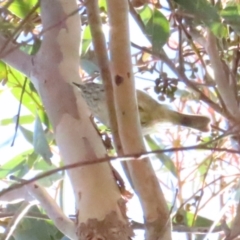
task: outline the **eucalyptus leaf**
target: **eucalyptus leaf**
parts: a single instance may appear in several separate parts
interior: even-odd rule
[[[6,64],[2,61],[0,61],[0,81],[4,79],[7,79],[7,69]]]
[[[200,24],[202,23],[209,27],[216,36],[221,38],[225,36],[227,32],[226,27],[221,23],[221,19],[216,6],[211,5],[209,1],[205,0],[193,0],[195,1],[189,0],[175,0],[173,1],[180,5],[183,9],[193,16],[194,16],[195,21]]]
[[[148,35],[149,38],[151,39],[153,51],[155,52],[159,52],[167,41],[170,35],[170,28],[168,20],[166,18],[158,9],[154,8],[151,18],[149,20],[146,25],[146,31]]]
[[[23,135],[26,140],[31,144],[33,144],[33,132],[19,125],[19,127],[18,125],[19,129]]]
[[[82,50],[81,54],[82,56],[86,54],[92,42],[92,38],[90,29],[89,25],[85,27],[83,32],[82,43]]]
[[[99,4],[99,8],[101,8],[105,9],[106,12],[107,10],[107,5],[106,0],[99,0],[98,3]]]
[[[194,0],[196,1],[188,0],[175,0],[173,1],[180,5],[183,9],[192,14],[195,18],[201,22],[207,23],[205,24],[208,25],[208,26],[215,22],[220,22],[220,17],[216,8],[210,4],[210,2],[206,0]]]
[[[8,9],[9,11],[20,18],[25,18],[27,15],[36,4],[37,4],[38,0],[14,0],[10,5]]]
[[[228,6],[221,11],[220,13],[223,18],[227,24],[229,24],[239,36],[240,32],[240,28],[239,24],[240,20],[240,12],[239,10],[240,4],[236,5],[234,5]]]
[[[85,59],[81,59],[81,66],[84,70],[85,71],[90,75],[94,74],[95,72],[99,71],[99,67],[97,65],[90,61]]]
[[[58,173],[51,174],[50,176],[43,178],[37,181],[41,184],[41,185],[45,187],[49,187],[53,185],[56,181],[60,180],[63,177],[61,172],[56,172]],[[35,161],[33,167],[34,170],[38,171],[45,172],[55,169],[55,166],[51,165],[51,166],[45,161],[43,159],[39,159],[39,161]]]
[[[197,218],[196,218],[194,226],[199,227],[211,227],[213,223],[213,221],[207,218],[197,215]],[[188,226],[192,226],[193,219],[195,214],[190,212],[186,212],[185,218],[186,216],[187,224]]]
[[[33,123],[34,119],[35,120],[34,116],[29,114],[30,115],[24,115],[19,117],[19,124],[29,124]],[[1,119],[0,122],[1,125],[4,126],[11,124],[13,124],[15,122],[13,118],[4,118],[6,119]]]
[[[40,154],[47,163],[51,165],[52,164],[51,161],[52,153],[49,146],[43,129],[42,124],[37,114],[34,126],[33,143],[34,149],[36,153]]]
[[[198,171],[200,174],[201,179],[204,180],[205,175],[208,171],[210,167],[210,166],[212,163],[212,156],[208,156],[199,164],[198,169]]]
[[[157,153],[156,156],[162,163],[173,175],[173,176],[177,177],[177,173],[176,168],[171,158],[165,154],[163,153]],[[148,134],[145,138],[151,150],[160,150],[160,148],[158,144],[157,144]]]
[[[152,9],[147,5],[139,11],[139,16],[140,14],[141,19],[145,25],[148,23],[152,16]]]
[[[33,44],[29,44],[23,45],[20,47],[21,50],[31,55],[33,55],[37,53],[40,48],[41,44],[41,40],[37,38],[33,40],[35,41],[34,42]]]
[[[25,218],[18,224],[18,225],[13,234],[15,240],[54,240],[58,240],[62,239],[63,235],[60,231],[56,228],[51,220],[44,220],[42,219],[40,220],[32,218],[33,219]],[[42,213],[36,206],[33,206],[28,212],[32,214],[39,215],[43,214]],[[11,211],[15,212],[19,209],[19,204],[15,206],[13,205],[12,205],[8,207],[10,212],[12,208],[13,210]]]
[[[13,95],[19,101],[22,95],[23,94],[22,101],[22,103],[34,116],[37,108],[38,110],[39,111],[44,111],[41,100],[39,96],[36,92],[31,89],[29,84],[26,84],[26,86],[22,94],[24,83],[26,79],[26,77],[21,73],[13,68],[12,68],[8,66],[8,80],[7,84],[9,88],[10,88]],[[29,81],[28,78],[27,81]]]
[[[20,155],[18,155],[11,159],[7,162],[1,166],[0,171],[0,179],[4,178],[9,175],[14,173],[16,171],[20,170],[24,164],[25,164],[28,157],[28,155],[32,153],[32,149],[19,154]]]
[[[212,226],[213,222],[213,221],[207,218],[198,215],[197,214],[195,222],[194,220],[193,222],[195,215],[193,212],[189,212],[182,209],[179,209],[176,215],[175,214],[174,222],[179,223],[177,224],[185,225],[191,227],[206,227],[210,228]],[[194,225],[191,224],[194,222]]]

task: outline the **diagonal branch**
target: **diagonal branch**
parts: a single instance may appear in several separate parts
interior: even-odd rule
[[[0,197],[1,197],[7,193],[20,188],[25,185],[28,184],[32,183],[40,179],[44,178],[53,174],[57,172],[84,166],[92,165],[100,163],[108,162],[113,161],[134,161],[139,160],[137,161],[143,160],[147,157],[154,156],[155,154],[179,151],[198,150],[196,149],[203,150],[213,151],[220,152],[227,152],[233,154],[240,154],[240,151],[227,148],[215,148],[209,147],[206,145],[196,145],[192,146],[177,148],[173,148],[157,150],[146,152],[127,154],[123,156],[119,157],[114,157],[110,156],[101,158],[98,158],[89,162],[90,161],[84,160],[80,161],[61,167],[42,173],[31,179],[19,184],[14,184],[11,186],[5,189],[0,192]]]
[[[168,67],[175,73],[178,78],[184,82],[184,83],[198,94],[199,94],[199,98],[206,103],[216,111],[224,116],[228,116],[227,114],[223,112],[222,108],[216,103],[214,102],[198,89],[195,85],[195,84],[188,80],[188,79],[185,75],[181,73],[164,52],[160,53],[156,53],[145,47],[142,47],[134,43],[131,43],[132,46],[143,51],[148,53],[158,58],[168,65]]]
[[[0,47],[2,50],[0,53],[0,59],[1,59],[5,62],[24,74],[29,77],[32,69],[32,59],[34,57],[27,54],[20,50],[19,51],[19,47],[15,44],[14,44],[7,39],[0,35]],[[5,47],[3,50],[2,47],[5,46]]]
[[[165,52],[163,48],[160,52],[154,52],[145,47],[141,47],[133,43],[132,42],[132,46],[148,53],[158,58],[166,64],[176,75],[179,79],[198,94],[199,94],[199,98],[206,103],[216,111],[220,113],[225,116],[227,116],[227,113],[224,113],[222,108],[205,95],[202,91],[197,88],[194,83],[193,83],[186,77],[184,73],[181,72],[169,58]],[[130,13],[135,20],[142,32],[149,41],[151,42],[148,35],[147,35],[145,27],[143,22],[139,15],[135,10],[132,5],[130,1],[129,2]]]

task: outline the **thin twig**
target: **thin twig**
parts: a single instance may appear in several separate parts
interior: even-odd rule
[[[170,217],[172,213],[175,205],[176,203],[177,198],[178,194],[178,189],[176,189],[174,197],[173,203],[169,212]]]
[[[21,29],[27,22],[30,18],[32,14],[36,11],[39,6],[40,6],[39,1],[37,3],[31,10],[28,14],[21,22],[17,28],[16,26],[16,28],[11,35],[7,40],[4,45],[0,48],[0,55],[2,52],[14,38]]]
[[[209,98],[201,91],[197,88],[193,82],[189,81],[187,77],[178,70],[172,62],[167,56],[163,49],[159,52],[154,52],[146,48],[138,46],[137,44],[131,43],[132,46],[136,48],[146,52],[158,58],[167,64],[167,65],[178,77],[180,79],[189,87],[193,90],[197,92],[199,95],[201,100],[205,102],[216,111],[224,116],[229,118],[223,110],[219,105],[215,103]],[[143,33],[150,42],[151,42],[148,35],[147,35],[145,27],[140,17],[139,16],[131,6],[131,3],[129,4],[130,12],[138,25]]]
[[[186,233],[201,234],[205,234],[209,231],[209,227],[190,227],[182,225],[174,224],[173,223],[172,230],[173,232]],[[138,229],[144,230],[145,228],[145,224],[134,221],[131,221],[131,224],[132,228],[137,230]],[[224,232],[224,226],[220,225],[221,226],[217,226],[213,229],[212,233],[217,233]]]
[[[211,159],[207,167],[207,170],[204,175],[202,183],[202,187],[200,189],[200,194],[198,199],[196,208],[194,214],[194,216],[192,221],[192,225],[193,227],[196,220],[198,212],[202,198],[204,194],[204,187],[206,180],[207,175],[208,177],[208,173],[210,169],[210,167],[213,161],[213,157],[211,157]]]
[[[186,85],[195,91],[199,94],[199,98],[206,103],[211,107],[217,112],[226,117],[229,118],[229,116],[224,113],[223,110],[218,104],[214,102],[209,98],[195,86],[195,84],[187,79],[185,75],[181,74],[172,62],[167,56],[165,53],[156,53],[149,49],[145,47],[142,47],[134,43],[131,43],[132,46],[138,49],[148,53],[158,58],[167,64],[170,69],[176,74],[178,78],[182,80]]]
[[[11,145],[11,147],[13,146],[17,135],[18,126],[19,126],[20,115],[22,103],[23,97],[25,90],[27,81],[27,77],[25,77],[24,83],[22,89],[19,101],[19,104],[17,113],[17,117],[15,125],[15,131]]]
[[[35,36],[32,37],[24,41],[23,43],[19,44],[12,44],[10,49],[7,49],[7,51],[3,53],[2,52],[9,43],[11,41],[7,40],[10,38],[5,39],[6,41],[0,49],[1,49],[0,54],[0,58],[2,59],[9,54],[17,49],[21,46],[26,44],[26,43],[30,42],[35,39]],[[78,12],[80,8],[77,8],[77,9],[73,11],[68,15],[60,21],[56,23],[41,31],[38,35],[38,37],[40,37],[48,31],[49,31],[66,20],[70,17]],[[0,35],[0,37],[4,38],[4,37]]]
[[[0,193],[0,197],[6,193],[12,190],[17,189],[25,185],[46,177],[56,173],[57,172],[75,168],[78,167],[87,166],[100,163],[112,161],[124,161],[141,160],[145,158],[156,154],[170,152],[178,151],[199,150],[206,150],[222,152],[226,152],[234,154],[240,154],[240,151],[226,148],[213,148],[205,146],[200,145],[196,145],[194,146],[185,147],[177,148],[173,148],[160,150],[148,151],[140,153],[131,154],[127,154],[123,156],[119,157],[115,157],[109,156],[90,161],[79,161],[75,163],[60,167],[40,174],[33,178],[25,181],[25,183],[15,184],[6,189],[2,190]]]
[[[24,218],[28,218],[40,220],[50,220],[50,219],[46,214],[38,213],[26,213],[28,214],[24,215]],[[0,213],[0,219],[12,218],[15,214],[15,212],[3,212],[5,213]]]

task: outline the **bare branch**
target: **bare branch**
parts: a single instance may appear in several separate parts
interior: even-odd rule
[[[91,1],[87,1],[86,4],[88,19],[91,31],[92,38],[93,40],[94,50],[97,60],[100,71],[101,78],[105,89],[106,97],[106,103],[108,110],[110,127],[113,135],[116,149],[118,153],[122,151],[118,130],[114,100],[112,80],[110,69],[110,64],[108,58],[105,38],[102,29],[102,25],[100,17],[100,13],[97,0],[93,0]]]
[[[141,129],[137,103],[135,85],[131,59],[130,44],[128,10],[128,0],[123,0],[120,5],[118,0],[107,0],[110,29],[110,51],[115,103],[117,114],[118,128],[123,149],[125,154],[144,151],[145,148],[141,132]],[[169,213],[165,199],[151,164],[148,158],[143,161],[132,161],[127,163],[127,164],[136,193],[137,193],[143,209],[146,226],[146,239],[155,239],[159,238],[166,239],[171,239],[171,223],[169,219]],[[156,195],[152,195],[153,191]]]
[[[168,57],[165,52],[160,53],[156,53],[145,47],[138,46],[137,44],[133,43],[131,43],[133,47],[134,47],[150,54],[158,58],[167,64],[168,67],[175,73],[177,77],[189,87],[193,90],[198,94],[199,94],[199,99],[200,99],[206,103],[216,111],[220,113],[224,116],[227,116],[227,114],[223,112],[223,110],[218,104],[214,102],[198,89],[193,82],[189,81],[187,77],[179,71],[178,70],[177,68]]]
[[[5,62],[10,65],[24,74],[29,77],[32,69],[32,60],[33,56],[31,56],[21,51],[18,46],[10,42],[9,41],[9,40],[0,35],[0,48],[4,47],[2,46],[6,46],[0,53],[0,58]]]
[[[0,203],[4,203],[13,204],[24,200],[29,202],[34,200],[34,199],[28,192],[24,187],[19,187],[21,188],[15,189],[5,194],[0,197]]]
[[[9,192],[19,188],[27,184],[29,184],[43,178],[51,175],[57,172],[61,171],[75,168],[90,165],[112,161],[130,161],[143,160],[147,157],[153,156],[158,153],[163,153],[177,151],[182,151],[195,150],[197,149],[202,150],[206,150],[220,152],[226,152],[234,154],[240,154],[240,151],[226,148],[214,148],[203,146],[199,145],[201,146],[193,146],[177,148],[172,148],[168,149],[158,150],[146,152],[132,154],[128,154],[120,157],[112,157],[112,156],[100,158],[93,160],[90,161],[86,160],[87,161],[80,160],[77,162],[57,168],[41,174],[29,180],[27,180],[23,183],[13,185],[8,188],[5,189],[0,192],[0,197]]]

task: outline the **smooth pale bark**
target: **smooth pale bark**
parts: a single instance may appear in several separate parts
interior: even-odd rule
[[[131,59],[129,34],[128,23],[129,25],[128,14],[128,4],[127,0],[122,0],[120,5],[118,0],[107,0],[109,16],[110,27],[110,50],[112,74],[116,108],[119,133],[124,153],[126,154],[146,151],[145,149],[142,137],[140,124],[136,100],[134,81]],[[133,182],[134,188],[138,195],[143,209],[146,228],[146,239],[171,239],[171,223],[168,210],[167,205],[155,174],[150,162],[148,158],[141,161],[134,161],[128,162],[128,166],[131,176]]]
[[[89,112],[79,93],[72,86],[71,82],[80,82],[79,67],[80,17],[76,14],[77,6],[75,0],[41,0],[41,15],[44,31],[42,44],[38,53],[32,57],[27,57],[26,65],[14,60],[14,55],[23,54],[17,50],[11,52],[11,55],[1,55],[3,59],[30,77],[41,97],[46,110],[54,129],[56,140],[60,150],[61,155],[65,164],[69,164],[81,161],[87,161],[95,160],[106,155],[106,151],[99,135],[92,123]],[[124,205],[121,200],[121,196],[108,162],[74,169],[68,171],[74,192],[77,211],[76,232],[79,239],[95,239],[104,235],[108,239],[128,239],[131,235],[125,215]]]
[[[50,31],[46,31],[46,41],[44,42],[36,60],[41,65],[40,69],[46,69],[48,70],[40,73],[40,80],[35,71],[33,76],[38,78],[38,88],[46,108],[54,126],[55,126],[56,139],[65,163],[69,164],[79,161],[93,160],[105,156],[106,152],[99,135],[90,120],[90,116],[85,103],[80,97],[78,92],[74,95],[71,82],[79,82],[79,54],[78,54],[80,31],[80,21],[79,15],[75,14],[59,25]],[[99,229],[99,224],[111,216],[114,226],[117,230],[116,235],[122,234],[122,239],[126,239],[128,235],[124,235],[121,231],[126,224],[126,220],[123,216],[119,204],[121,197],[108,163],[79,168],[69,171],[71,181],[74,189],[78,212],[78,231],[79,238],[84,239],[91,235],[93,239],[97,235],[107,234],[108,229]],[[43,20],[43,26],[46,30],[51,27],[48,25],[54,23],[50,17],[57,16],[61,12],[61,16],[56,19],[58,23],[65,17],[71,14],[77,7],[75,1],[68,1],[56,1],[54,6],[52,1],[42,1],[42,10],[44,10]],[[59,2],[62,6],[56,7]],[[46,62],[42,60],[47,56]],[[48,44],[49,42],[54,43],[54,45]],[[50,56],[46,53],[51,52]],[[92,220],[96,221],[93,224]],[[111,227],[106,225],[106,228]]]
[[[93,40],[94,51],[97,61],[100,73],[101,79],[103,83],[106,94],[106,103],[108,110],[109,116],[109,121],[112,134],[113,134],[114,142],[117,153],[122,152],[122,147],[120,142],[118,130],[114,100],[112,81],[110,68],[110,64],[108,56],[106,43],[104,34],[102,30],[102,25],[98,3],[98,0],[92,0],[86,2],[86,6],[88,18],[88,22],[90,27],[91,33]]]

